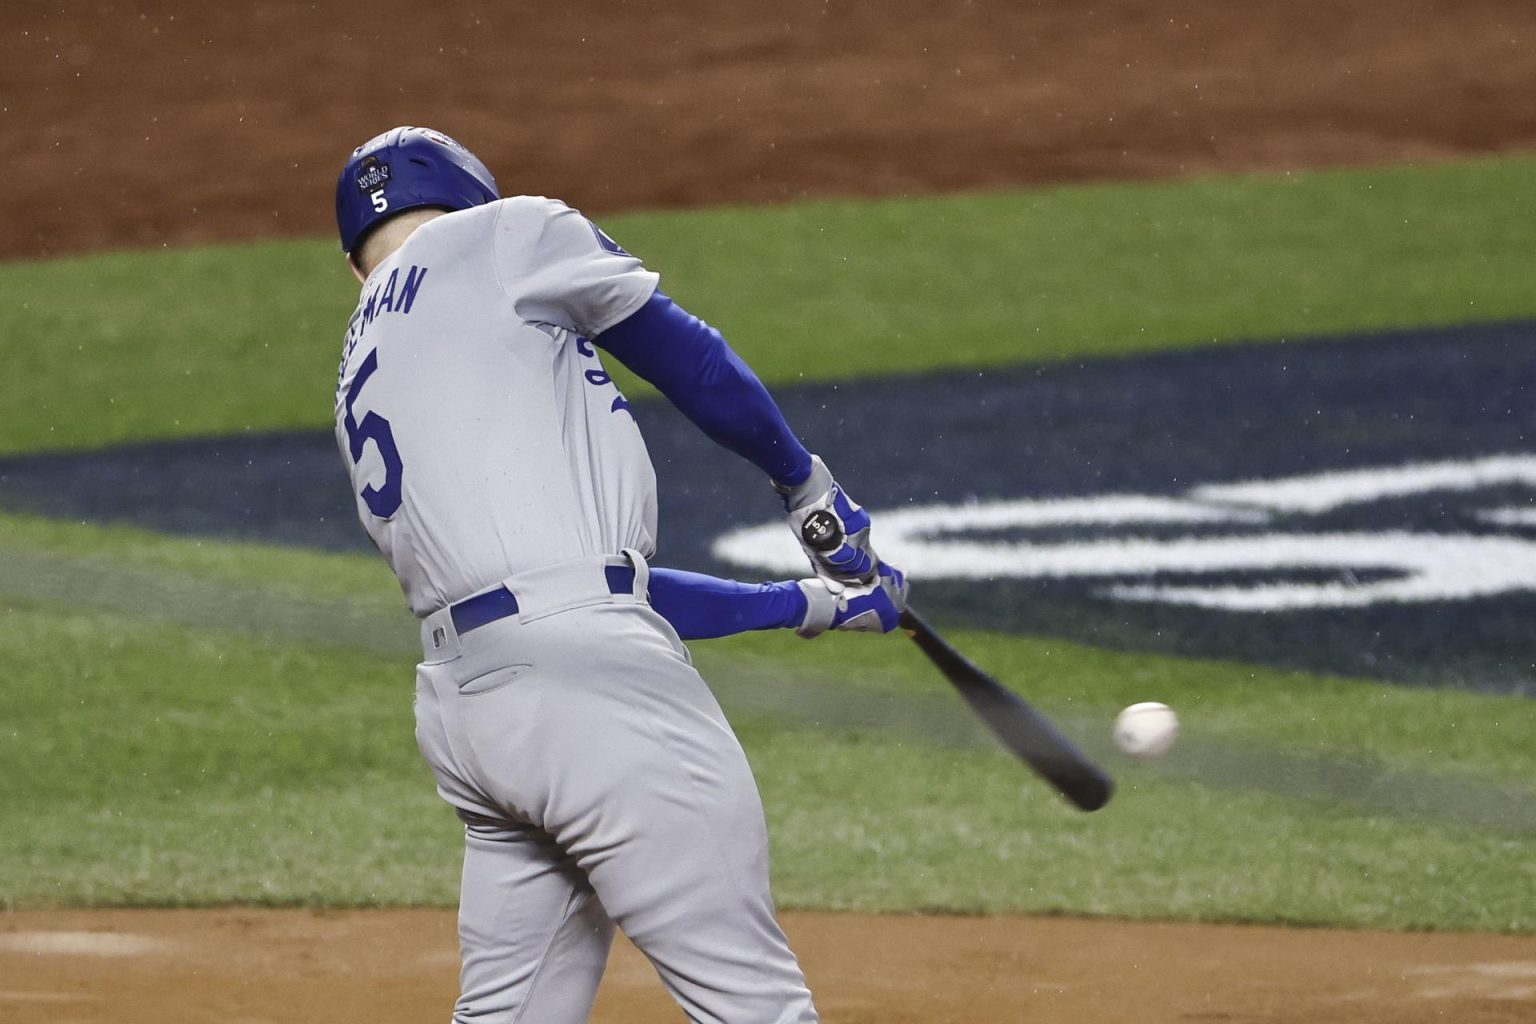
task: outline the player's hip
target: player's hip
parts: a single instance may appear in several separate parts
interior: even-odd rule
[[[689,662],[687,651],[670,626],[643,600],[614,597],[527,616],[510,615],[455,636],[457,656],[422,663],[417,670],[417,740],[447,799],[462,811],[488,816],[487,806],[508,820],[528,822],[552,829],[604,804],[604,794],[623,792],[655,773],[658,764],[681,756],[690,763],[710,766],[704,774],[722,778],[746,771],[738,744],[712,693]]]
[[[586,556],[553,563],[510,575],[423,617],[420,626],[424,665],[447,663],[497,646],[487,640],[506,641],[510,626],[525,626],[575,609],[604,605],[635,605],[647,602],[649,568],[640,552],[627,548],[620,554]]]
[[[628,548],[622,554],[588,557],[518,573],[426,617],[419,626],[423,648],[422,671],[452,682],[461,693],[472,694],[500,686],[529,671],[575,677],[630,674],[639,663],[655,660],[691,665],[688,652],[669,623],[650,607],[648,596],[649,567],[641,553]]]

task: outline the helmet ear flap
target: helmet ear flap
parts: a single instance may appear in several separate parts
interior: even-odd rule
[[[462,210],[501,198],[490,170],[473,153],[441,132],[403,125],[378,136],[357,148],[344,166],[337,181],[336,200],[337,225],[343,252],[354,252],[368,232],[384,220],[406,210],[424,207]]]

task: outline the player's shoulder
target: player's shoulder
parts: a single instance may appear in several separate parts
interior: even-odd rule
[[[582,214],[561,200],[535,195],[520,195],[505,198],[489,204],[494,210],[498,251],[514,262],[526,259],[541,260],[563,257],[598,248],[596,229]]]
[[[491,247],[505,256],[508,251],[535,247],[550,231],[549,225],[563,213],[575,213],[562,202],[537,196],[513,196],[451,212],[426,222],[412,234],[411,242],[465,255]]]
[[[497,228],[496,211],[490,208],[496,204],[486,204],[448,212],[428,220],[413,231],[402,248],[402,252],[413,251],[420,254],[425,248],[440,258],[446,253],[466,255],[474,252],[477,248],[490,245]]]
[[[579,218],[580,214],[562,200],[536,195],[519,195],[502,198],[486,205],[502,230],[521,233],[540,232],[554,222],[570,218]]]
[[[545,224],[565,216],[582,219],[578,213],[561,201],[540,196],[512,196],[446,213],[423,224],[413,235],[422,237],[462,236],[501,231],[539,232]]]

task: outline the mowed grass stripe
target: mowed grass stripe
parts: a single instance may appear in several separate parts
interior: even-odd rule
[[[0,696],[0,767],[9,783],[0,811],[0,901],[7,905],[293,903],[344,905],[453,903],[460,831],[412,748],[409,681],[398,663],[330,648],[115,615],[11,605],[0,638],[0,657],[14,667]],[[773,821],[780,901],[794,907],[1069,912],[1126,916],[1508,930],[1536,929],[1532,906],[1506,897],[1532,876],[1529,840],[1281,797],[1128,774],[1116,802],[1094,816],[1075,812],[995,750],[940,748],[887,732],[789,728],[748,715],[738,723]],[[49,659],[21,657],[40,648]]]
[[[1121,762],[1122,770],[1359,806],[1366,810],[1476,825],[1536,837],[1536,791],[1501,784],[1485,776],[1489,768],[1523,782],[1527,764],[1521,720],[1536,722],[1536,704],[1510,699],[1502,710],[1509,727],[1498,733],[1492,708],[1453,692],[1448,703],[1473,711],[1472,728],[1457,734],[1454,708],[1432,717],[1422,714],[1436,698],[1398,701],[1399,714],[1383,722],[1379,707],[1365,720],[1350,714],[1323,679],[1272,671],[1263,679],[1235,664],[1121,655],[1140,676],[1161,675],[1162,680],[1137,684],[1176,694],[1192,719],[1176,759],[1143,767]],[[61,607],[122,620],[125,631],[165,625],[246,635],[272,647],[285,644],[342,649],[389,660],[393,676],[406,680],[417,649],[414,622],[401,608],[381,609],[376,601],[300,596],[293,587],[276,588],[173,571],[158,571],[84,557],[0,549],[0,597],[14,607]],[[992,749],[995,741],[921,660],[900,643],[872,647],[869,639],[830,638],[815,650],[774,637],[695,645],[715,691],[731,710],[775,725],[902,735],[936,745]],[[1039,659],[1091,660],[1094,653],[1059,641],[1025,640],[976,633],[967,646],[1013,668],[1030,686],[1032,697],[1057,705],[1056,722],[1098,758],[1114,760],[1106,728],[1116,696],[1063,690],[1064,679],[1054,674],[1040,680]],[[1310,708],[1330,710],[1330,730],[1308,730],[1291,746],[1277,745],[1273,736],[1223,735],[1221,720],[1273,719],[1275,710],[1222,698],[1222,681],[1245,678],[1265,690],[1310,691]],[[1436,753],[1432,771],[1395,769],[1381,759],[1411,765],[1422,750]],[[833,654],[859,669],[840,673],[829,670],[825,647],[846,646]],[[1202,678],[1198,690],[1172,679],[1193,674]],[[1370,683],[1351,683],[1343,692],[1348,700]]]
[[[778,893],[784,905],[1021,910],[1437,928],[1536,929],[1529,902],[1509,898],[1536,887],[1536,842],[1520,831],[1536,747],[1532,701],[1396,688],[1239,665],[1099,651],[1046,638],[957,633],[960,645],[1095,743],[1120,704],[1157,696],[1184,712],[1193,777],[1116,763],[1123,791],[1101,815],[1074,813],[945,708],[943,686],[900,638],[834,637],[808,644],[766,635],[698,646],[699,661],[737,718],[774,822]],[[0,900],[10,903],[453,902],[459,838],[410,741],[408,637],[337,643],[400,617],[398,591],[377,560],[0,518],[0,562],[10,560],[10,598],[0,598],[0,655],[9,667],[0,718]],[[1521,227],[1536,161],[1522,158],[1451,165],[881,202],[824,203],[610,218],[604,225],[665,272],[668,290],[721,325],[771,381],[1092,356],[1256,338],[1536,315],[1527,277],[1535,242]],[[328,424],[338,335],[356,288],[327,239],[0,266],[0,330],[11,371],[0,379],[0,451],[95,445],[123,439]],[[1422,776],[1440,800],[1513,793],[1504,822],[1411,806],[1399,784]],[[1309,778],[1306,765],[1345,765],[1344,784],[1399,786],[1346,804],[1325,799],[1338,774]],[[1295,786],[1275,792],[1276,765],[1303,766]]]
[[[1252,339],[1536,315],[1528,268],[1536,263],[1536,235],[1525,230],[1527,197],[1536,193],[1536,159],[1517,157],[1440,165],[1155,183],[1080,186],[990,194],[634,214],[604,219],[611,234],[663,272],[665,288],[720,326],[768,381],[785,381],[1099,356]],[[0,265],[0,336],[5,339],[8,372],[0,380],[0,406],[27,412],[0,421],[0,452],[96,445],[131,439],[324,425],[329,420],[340,333],[357,288],[329,239],[103,255],[44,263]]]
[[[1067,718],[1094,722],[1088,741],[1101,742],[1114,710],[1151,694],[1187,711],[1186,729],[1228,738],[1247,750],[1377,760],[1384,770],[1432,769],[1457,777],[1523,782],[1536,775],[1536,701],[1453,690],[1412,688],[1233,662],[1100,649],[1056,638],[953,630],[954,639],[984,667]],[[129,527],[60,523],[34,517],[0,515],[0,600],[168,623],[196,630],[241,632],[268,640],[335,647],[388,658],[407,669],[416,659],[417,633],[393,578],[376,557],[213,540],[168,537]],[[738,690],[743,709],[765,713],[784,703],[799,707],[786,721],[825,717],[832,728],[902,723],[904,711],[874,707],[884,699],[948,692],[932,667],[898,636],[883,639],[833,633],[808,643],[771,630],[693,645],[703,667],[724,688]],[[957,735],[947,723],[933,723],[940,739]],[[862,714],[846,705],[871,704]]]
[[[1108,810],[1089,817],[1072,810],[993,744],[902,637],[834,636],[810,644],[768,633],[694,646],[700,665],[739,727],[773,817],[781,899],[786,906],[1060,912],[1416,927],[1536,928],[1536,920],[1500,894],[1529,875],[1536,830],[1528,781],[1536,764],[1536,702],[1447,691],[1418,691],[1226,663],[1098,651],[1047,638],[957,632],[957,643],[1043,706],[1112,765],[1122,789]],[[11,904],[452,903],[458,829],[432,791],[410,738],[411,630],[389,579],[367,558],[184,539],[18,518],[0,520],[0,656],[13,669],[0,698],[0,774],[10,781],[0,805],[0,899]],[[1167,765],[1139,766],[1107,750],[1104,737],[1115,708],[1146,694],[1170,699],[1184,714],[1186,736]],[[1457,889],[1419,884],[1427,863],[1458,877]],[[1380,848],[1396,853],[1364,872]]]

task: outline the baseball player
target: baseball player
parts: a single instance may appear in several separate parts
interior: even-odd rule
[[[337,435],[364,527],[394,570],[422,629],[415,705],[418,743],[444,797],[466,825],[459,923],[463,972],[454,1021],[554,1024],[587,1020],[616,925],[644,952],[690,1020],[742,1024],[818,1020],[800,969],[774,916],[762,806],[744,754],[682,641],[758,629],[890,631],[906,603],[906,581],[869,548],[869,519],[792,433],[766,389],[714,329],[682,310],[658,289],[658,277],[576,211],[546,197],[500,197],[490,172],[469,150],[434,130],[402,126],[364,143],[344,165],[335,194],[341,245],[363,288],[347,327],[335,403]],[[828,553],[806,547],[814,577],[752,585],[650,566],[656,535],[655,477],[638,427],[600,358],[607,352],[654,385],[708,436],[760,467],[779,491],[796,537],[809,514],[826,508],[838,517],[846,540]]]

